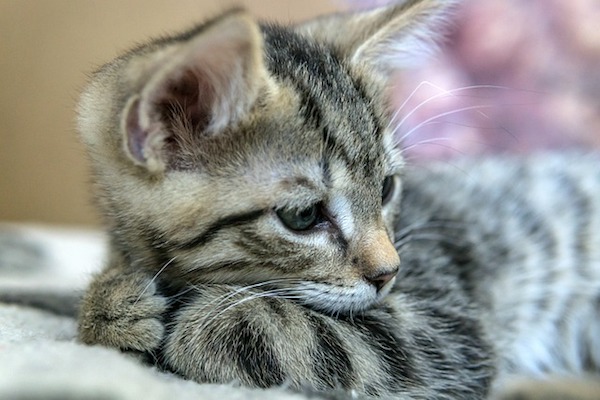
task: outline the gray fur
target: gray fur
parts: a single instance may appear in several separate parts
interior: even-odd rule
[[[234,382],[257,387],[284,386],[298,390],[413,399],[484,398],[503,389],[510,377],[539,378],[551,373],[564,375],[598,371],[600,360],[598,301],[600,294],[600,159],[596,156],[542,156],[528,160],[472,160],[455,167],[444,164],[419,169],[407,167],[395,142],[385,97],[385,84],[391,71],[421,51],[454,1],[416,0],[362,14],[338,15],[293,27],[257,23],[242,10],[234,10],[178,36],[156,40],[101,67],[81,98],[80,130],[92,161],[99,205],[111,236],[111,256],[107,267],[90,286],[81,306],[79,333],[80,341],[148,353],[164,367],[200,382]],[[319,215],[307,230],[288,228],[282,216],[314,207]],[[382,200],[382,190],[393,175],[392,193]]]

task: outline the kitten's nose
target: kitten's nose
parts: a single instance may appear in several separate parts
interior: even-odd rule
[[[392,271],[386,271],[378,273],[374,275],[369,276],[365,276],[365,279],[376,288],[377,292],[381,291],[383,287],[384,287],[391,281],[395,278],[398,271],[398,267]]]

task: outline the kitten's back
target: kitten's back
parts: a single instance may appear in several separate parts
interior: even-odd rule
[[[576,154],[541,154],[524,159],[510,158],[465,160],[431,166],[407,174],[402,225],[421,224],[434,220],[460,221],[459,226],[447,223],[437,230],[447,243],[446,250],[455,260],[466,289],[482,308],[482,321],[501,358],[500,371],[504,373],[521,373],[540,376],[550,371],[557,373],[579,373],[599,369],[600,359],[600,229],[600,156]]]

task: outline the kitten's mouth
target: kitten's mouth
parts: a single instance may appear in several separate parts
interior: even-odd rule
[[[386,277],[386,280],[383,285],[377,288],[377,293],[380,300],[382,299],[389,294],[391,290],[395,284],[397,277],[397,269],[393,274],[393,276],[390,276],[388,280]]]

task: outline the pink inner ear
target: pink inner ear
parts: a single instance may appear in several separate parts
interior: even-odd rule
[[[164,91],[156,100],[157,107],[162,121],[169,125],[175,124],[180,127],[182,126],[195,132],[203,131],[210,123],[211,115],[211,106],[215,99],[214,88],[207,79],[192,69],[185,69],[178,74],[167,81],[164,86]]]
[[[150,134],[140,126],[139,110],[140,106],[140,100],[136,99],[129,107],[127,113],[126,122],[127,144],[130,153],[136,161],[142,164],[146,163],[147,159],[144,153],[144,148]]]
[[[187,135],[197,134],[205,130],[211,121],[211,113],[216,98],[215,89],[203,71],[186,68],[168,79],[153,97],[154,110],[159,114],[155,116],[170,130],[168,137],[174,133],[173,128],[178,130],[182,128],[188,130]]]
[[[215,101],[214,88],[207,79],[203,79],[190,69],[185,69],[180,72],[173,74],[157,86],[155,90],[145,96],[132,102],[127,111],[125,128],[127,136],[127,146],[130,154],[136,162],[146,165],[151,157],[156,156],[156,150],[168,157],[177,151],[178,144],[189,142],[188,138],[201,132],[209,125],[211,118],[211,102]],[[162,150],[150,148],[160,146]],[[148,126],[141,122],[147,120]]]

